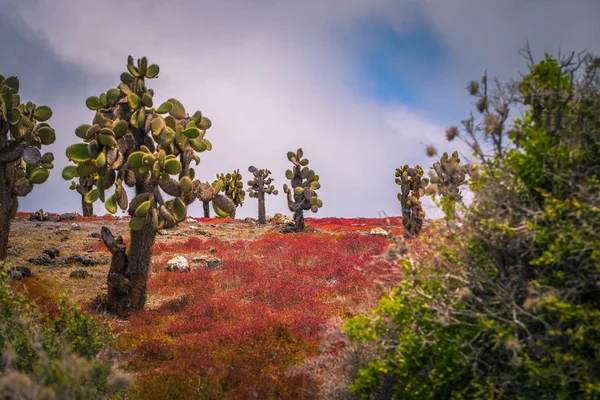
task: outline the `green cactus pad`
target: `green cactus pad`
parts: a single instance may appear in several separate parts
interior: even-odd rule
[[[126,85],[128,85],[134,81],[134,77],[130,74],[126,72],[123,72],[120,76],[120,81]]]
[[[301,187],[295,187],[294,190],[294,194],[299,196],[303,194],[303,188]]]
[[[51,163],[54,161],[54,157],[53,153],[47,152],[42,156],[41,161],[43,163]]]
[[[151,94],[147,92],[145,93],[144,93],[141,100],[142,100],[142,102],[146,107],[151,108],[153,105],[153,99]]]
[[[99,194],[98,189],[93,189],[87,193],[84,197],[84,201],[89,204],[93,203],[94,202],[99,198]]]
[[[151,65],[147,67],[145,75],[148,79],[156,78],[158,75],[160,70],[158,65],[156,64],[151,64]]]
[[[37,130],[37,134],[40,139],[41,143],[44,145],[49,145],[55,142],[56,136],[54,131],[52,128],[43,126],[45,127],[42,127]]]
[[[127,100],[129,105],[132,109],[136,109],[139,107],[141,100],[135,93],[131,93],[127,96]]]
[[[98,137],[99,143],[111,149],[117,147],[118,145],[117,141],[113,135],[99,134]]]
[[[8,111],[7,115],[9,123],[12,125],[14,125],[18,124],[21,119],[21,113],[19,109],[17,108],[12,108],[12,110]]]
[[[203,152],[207,150],[207,148],[206,144],[203,140],[199,139],[191,139],[190,138],[189,143],[193,150],[195,150],[197,152]]]
[[[183,201],[178,197],[174,199],[173,206],[173,215],[176,221],[179,222],[184,221],[187,215],[187,208]]]
[[[66,150],[66,156],[71,160],[75,162],[80,162],[89,160],[91,157],[88,152],[88,148],[87,144],[83,143],[79,143],[68,146]]]
[[[105,153],[101,152],[96,158],[94,161],[95,161],[95,165],[99,168],[101,168],[105,166],[106,164],[106,157]]]
[[[192,188],[192,181],[190,177],[186,176],[185,176],[180,179],[178,184],[179,188],[183,194],[186,194],[191,192]]]
[[[151,205],[151,201],[149,199],[148,201],[142,202],[135,210],[135,216],[138,217],[145,217],[149,210]]]
[[[73,165],[68,165],[70,166],[67,166],[63,169],[62,174],[63,179],[68,180],[70,180],[78,176],[77,171],[77,166]]]
[[[316,203],[316,204],[320,209],[323,205],[323,203],[321,199],[318,199]]]
[[[105,203],[105,207],[108,212],[112,214],[115,214],[117,210],[117,204],[116,195],[114,194],[112,195],[106,199]]]
[[[93,175],[93,174],[97,172],[97,168],[95,165],[95,163],[90,160],[85,160],[87,161],[79,162],[77,165],[77,173],[80,177]]]
[[[29,177],[29,181],[33,184],[41,184],[45,182],[48,178],[49,176],[49,170],[45,168],[41,167],[39,167],[30,172]]]
[[[98,97],[96,96],[91,96],[86,99],[86,105],[89,109],[94,111],[98,110],[102,108],[102,106]]]
[[[137,151],[132,153],[131,153],[128,158],[128,163],[134,168],[139,168],[143,166],[143,158],[146,153],[145,153],[141,151]]]
[[[227,213],[216,206],[216,205],[213,201],[213,210],[214,210],[216,215],[220,218],[227,218],[229,215],[229,213]]]
[[[178,119],[185,118],[186,114],[184,106],[177,99],[171,98],[172,99],[168,99],[168,102],[172,103],[172,108],[169,112],[171,116]]]
[[[117,139],[121,137],[126,133],[129,126],[128,122],[124,120],[118,120],[114,122],[112,130],[114,134],[115,138],[117,138]]]
[[[145,223],[145,218],[132,217],[129,223],[129,226],[132,231],[136,231],[140,230],[144,227]]]
[[[314,181],[310,183],[310,188],[313,190],[318,190],[321,186],[319,182],[318,181]]]
[[[108,90],[106,94],[107,96],[107,100],[110,102],[112,102],[120,98],[121,93],[120,89],[116,88],[114,88],[109,90]]]
[[[296,155],[295,153],[290,151],[290,152],[287,153],[287,157],[289,161],[292,161],[292,157],[293,159]]]
[[[207,130],[212,126],[212,122],[207,118],[203,116],[201,119],[199,125],[198,123],[198,128],[200,128],[202,130]]]
[[[288,169],[287,171],[286,169],[285,175],[288,180],[292,180],[294,176],[293,172],[292,171]]]
[[[174,175],[180,173],[182,167],[180,162],[176,159],[170,159],[165,161],[164,170],[170,175]]]
[[[19,81],[17,77],[9,77],[5,79],[2,84],[10,88],[14,93],[18,93],[19,89]]]
[[[167,101],[165,102],[164,102],[156,109],[156,113],[160,114],[164,114],[170,112],[173,107],[173,105],[171,102]]]
[[[83,124],[79,126],[78,126],[75,131],[76,136],[83,139],[87,138],[87,133],[91,125],[87,124]]]
[[[52,117],[52,110],[47,106],[40,106],[35,109],[33,116],[38,122],[42,122],[46,121]]]
[[[228,197],[222,194],[216,194],[213,199],[213,204],[220,209],[228,214],[232,213],[235,209],[235,205],[233,201]]]
[[[190,128],[183,130],[182,133],[184,135],[188,138],[191,139],[197,139],[200,135],[200,130],[194,127],[190,127]]]
[[[304,166],[308,165],[309,161],[308,159],[304,159],[300,161],[300,165],[303,166]]]

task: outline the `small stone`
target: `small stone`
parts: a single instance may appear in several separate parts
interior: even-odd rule
[[[198,263],[206,261],[207,257],[208,256],[195,256],[197,257],[192,258],[192,262]]]
[[[197,223],[198,223],[198,221],[190,217],[188,217],[185,221],[185,222],[194,224]]]
[[[51,258],[49,255],[44,253],[42,255],[29,258],[27,261],[32,264],[37,265],[44,265],[51,264],[53,260]]]
[[[169,234],[170,233],[165,230],[161,230],[157,232],[159,233],[158,234],[162,236],[165,236]]]
[[[213,269],[217,268],[222,264],[222,260],[215,258],[211,259],[206,260],[206,269]]]
[[[70,229],[73,230],[79,230],[81,229],[79,225],[80,224],[78,224],[74,222],[74,223],[71,224]]]
[[[188,229],[196,231],[200,228],[197,226],[189,226]]]
[[[60,252],[58,248],[50,246],[52,247],[45,248],[42,252],[42,253],[47,255],[52,259],[59,257]]]
[[[60,214],[59,219],[59,221],[71,220],[75,220],[77,215],[77,213],[73,213],[66,213]]]
[[[96,251],[93,249],[89,249],[88,248],[87,253],[92,253]]]
[[[212,254],[216,252],[216,248],[215,248],[211,246],[210,245],[207,249],[207,252]]]
[[[371,235],[377,235],[386,237],[388,236],[388,232],[385,229],[378,227],[376,228],[371,229],[370,234]]]
[[[40,227],[43,225],[41,223],[37,223],[36,222],[35,227]]]
[[[182,256],[177,256],[168,261],[166,268],[167,272],[168,271],[190,272],[190,268],[188,262],[186,258]]]
[[[10,247],[8,250],[8,255],[17,256],[23,253],[24,251],[24,249],[22,247],[18,246],[13,246],[15,247]]]
[[[79,279],[83,279],[93,276],[88,272],[84,270],[80,269],[78,270],[72,271],[69,276],[71,278]]]
[[[100,233],[96,232],[92,232],[90,235],[90,237],[94,238],[98,238],[102,237],[100,235]]]
[[[246,217],[244,220],[245,223],[256,224],[257,224],[258,221],[254,218],[250,217]]]

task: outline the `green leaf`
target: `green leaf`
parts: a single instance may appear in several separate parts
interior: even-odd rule
[[[89,109],[94,111],[98,110],[102,108],[102,106],[98,97],[96,96],[91,96],[86,99],[86,105]]]
[[[179,197],[178,197],[174,199],[173,208],[173,215],[178,222],[185,220],[187,213],[187,207]]]
[[[180,173],[182,167],[180,162],[176,159],[170,159],[165,161],[164,170],[170,175],[175,175]]]
[[[97,189],[91,189],[84,197],[84,201],[89,204],[90,204],[96,201],[99,197],[99,193]]]
[[[158,76],[159,70],[160,70],[158,65],[156,64],[151,64],[151,65],[147,67],[146,73],[145,76],[150,79],[155,78]]]
[[[132,231],[136,231],[140,230],[144,227],[145,223],[145,218],[132,217],[129,223],[129,226]]]
[[[44,145],[48,145],[53,144],[56,138],[55,133],[53,129],[48,127],[42,127],[37,130],[37,134],[40,139],[41,143]]]
[[[120,89],[116,88],[114,88],[107,91],[107,98],[109,102],[112,102],[120,98],[121,93]]]
[[[137,109],[140,104],[141,101],[139,97],[134,93],[130,93],[127,97],[128,102],[129,106],[133,109]]]
[[[129,126],[128,122],[124,120],[118,120],[114,122],[112,130],[113,130],[114,135],[117,139],[121,137],[126,133]]]
[[[48,169],[41,167],[32,171],[29,175],[29,181],[33,184],[41,184],[45,182],[48,178],[50,173]]]
[[[292,161],[292,158],[295,157],[295,153],[290,151],[290,152],[287,153],[287,157],[289,161]]]
[[[160,114],[164,114],[170,112],[173,106],[173,104],[168,101],[165,102],[164,102],[156,109],[156,113]]]
[[[117,209],[117,204],[116,197],[114,194],[112,195],[106,199],[105,203],[105,207],[108,212],[112,214],[116,213]]]
[[[148,201],[143,202],[136,208],[135,212],[135,216],[138,217],[145,217],[149,210],[151,205],[151,200],[146,200]]]
[[[288,180],[292,180],[294,176],[293,172],[292,171],[288,169],[287,171],[286,169],[285,175]]]
[[[192,127],[182,131],[183,135],[184,135],[190,139],[197,139],[200,135],[200,130],[194,127]]]
[[[75,131],[76,136],[83,139],[87,138],[87,133],[91,125],[87,124],[83,124],[83,125],[78,126]]]
[[[69,146],[66,150],[66,156],[71,160],[75,162],[80,162],[89,160],[92,158],[88,152],[88,148],[87,144],[83,143],[78,143]]]
[[[36,108],[33,114],[34,117],[37,121],[42,122],[46,121],[51,118],[52,114],[52,110],[47,106],[41,106]]]
[[[64,168],[62,174],[63,179],[68,180],[70,180],[78,176],[77,171],[77,166],[73,165],[69,165]]]
[[[141,151],[137,151],[132,153],[131,153],[128,158],[128,163],[134,168],[139,168],[143,166],[143,158],[146,153],[145,153]]]

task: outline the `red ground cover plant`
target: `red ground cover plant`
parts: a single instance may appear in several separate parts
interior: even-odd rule
[[[217,238],[191,237],[187,241],[171,245],[156,244],[153,255],[162,255],[159,262],[178,253],[205,254],[210,246],[217,250],[210,255],[223,259],[223,264],[215,270],[198,269],[185,273],[163,271],[152,275],[147,293],[152,297],[169,299],[156,308],[147,310],[131,317],[128,323],[120,325],[120,336],[117,347],[125,353],[130,369],[138,374],[138,385],[131,394],[133,398],[174,399],[203,398],[249,399],[256,398],[303,398],[314,390],[314,382],[308,374],[290,374],[288,369],[318,352],[320,332],[331,317],[353,315],[357,305],[365,301],[374,291],[374,283],[379,277],[395,275],[394,266],[378,257],[391,244],[387,238],[356,232],[351,232],[284,235],[272,232],[257,240],[223,241]]]

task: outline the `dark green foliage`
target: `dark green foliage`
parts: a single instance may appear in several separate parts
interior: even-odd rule
[[[110,364],[98,358],[100,351],[105,348],[111,339],[108,327],[96,321],[94,317],[78,309],[64,297],[60,300],[56,317],[52,318],[38,310],[24,295],[15,293],[10,286],[4,273],[0,273],[0,351],[3,357],[0,367],[0,398],[79,399],[105,399],[126,387],[130,381],[129,377],[111,373]]]
[[[346,330],[353,340],[377,342],[378,353],[361,371],[351,390],[364,398],[444,398],[587,399],[600,398],[600,210],[600,61],[588,55],[576,61],[573,56],[557,60],[549,56],[535,64],[527,51],[531,63],[529,73],[520,82],[497,86],[498,90],[488,93],[487,78],[468,84],[469,93],[478,98],[477,108],[484,122],[478,125],[473,117],[464,121],[464,132],[449,128],[448,139],[462,136],[482,163],[470,180],[474,200],[467,206],[456,196],[445,204],[447,222],[438,233],[436,254],[422,262],[404,261],[403,285],[382,299],[374,316],[354,318],[347,323]],[[515,105],[526,105],[524,116],[507,127],[509,109]],[[450,187],[461,182],[466,171],[462,169]],[[437,184],[448,182],[442,173]]]
[[[303,231],[305,227],[303,212],[309,210],[315,213],[323,206],[322,200],[318,198],[317,190],[321,187],[319,180],[319,176],[311,169],[307,167],[309,160],[303,157],[303,151],[300,147],[296,152],[287,152],[287,159],[293,164],[293,169],[285,171],[286,178],[290,180],[291,188],[286,184],[283,185],[283,189],[287,196],[288,202],[288,207],[294,214],[295,228],[297,232]]]

